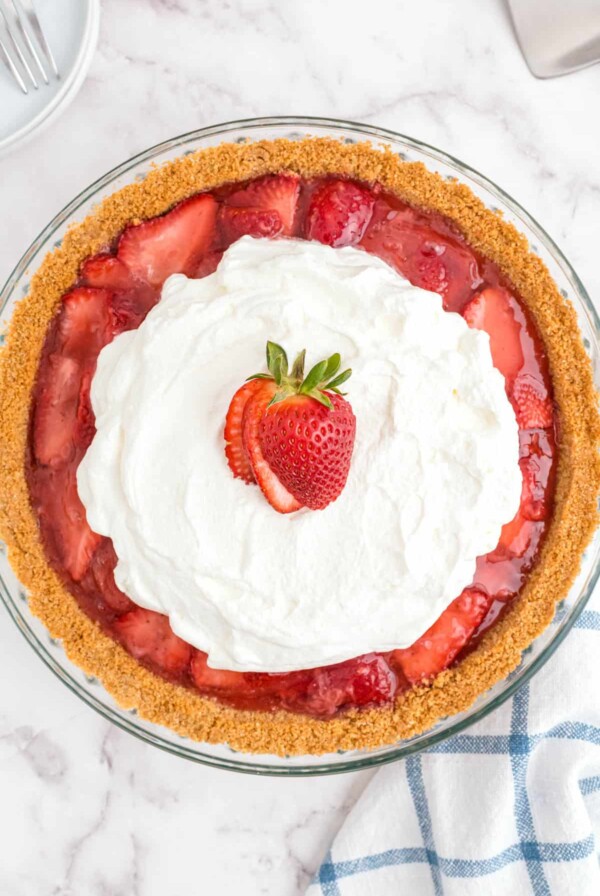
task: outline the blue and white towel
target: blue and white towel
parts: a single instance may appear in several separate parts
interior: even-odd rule
[[[538,896],[600,896],[599,852],[600,846],[600,587],[563,643],[539,673],[508,702],[472,728],[424,752],[379,770],[348,816],[307,892],[307,896]]]

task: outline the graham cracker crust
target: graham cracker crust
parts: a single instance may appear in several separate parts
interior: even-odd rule
[[[600,487],[600,423],[591,365],[584,348],[572,305],[560,294],[543,262],[530,251],[526,238],[496,212],[489,211],[464,183],[446,181],[419,163],[402,162],[389,148],[377,148],[368,143],[346,145],[331,138],[308,138],[297,142],[279,140],[211,147],[153,169],[143,182],[131,184],[105,199],[88,218],[70,228],[61,246],[47,255],[32,279],[30,292],[16,307],[0,357],[0,532],[7,543],[12,567],[29,592],[29,607],[55,638],[61,639],[67,656],[88,674],[97,677],[123,708],[136,708],[140,716],[199,742],[224,743],[239,751],[285,755],[312,754],[383,746],[425,731],[439,719],[467,709],[476,698],[517,666],[522,652],[552,620],[556,603],[566,595],[580,567],[581,557],[598,524],[597,498]],[[271,714],[236,710],[169,683],[141,666],[84,614],[46,560],[26,483],[24,465],[31,394],[46,331],[61,298],[76,280],[82,260],[106,247],[128,223],[156,216],[191,194],[227,183],[287,170],[306,176],[334,173],[377,182],[413,206],[440,213],[453,220],[473,248],[496,263],[513,284],[535,318],[547,351],[560,423],[560,443],[553,518],[537,564],[518,599],[468,657],[430,682],[402,694],[391,708],[354,711],[326,722],[282,711]]]

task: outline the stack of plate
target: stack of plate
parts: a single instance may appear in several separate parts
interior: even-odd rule
[[[39,90],[30,87],[28,96],[23,94],[6,67],[0,63],[0,155],[9,152],[56,119],[72,100],[81,86],[89,68],[97,44],[100,10],[99,0],[35,0],[35,7],[45,35],[52,50],[61,76],[58,80],[51,76],[49,87],[38,76]]]

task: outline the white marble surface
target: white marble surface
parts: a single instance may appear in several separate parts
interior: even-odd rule
[[[0,280],[4,279],[36,233],[73,195],[106,170],[144,147],[184,131],[229,119],[268,114],[332,115],[387,126],[440,146],[492,177],[532,212],[562,246],[593,296],[600,297],[600,120],[596,112],[600,90],[600,65],[558,81],[533,80],[516,46],[503,0],[474,3],[470,0],[372,0],[366,4],[345,0],[105,0],[99,47],[87,81],[68,112],[40,138],[0,162],[2,237],[0,244]],[[252,778],[203,768],[169,757],[111,727],[64,689],[33,654],[6,616],[0,613],[0,842],[0,893],[10,896],[160,896],[183,893],[299,896],[346,811],[363,787],[368,774],[304,781]]]

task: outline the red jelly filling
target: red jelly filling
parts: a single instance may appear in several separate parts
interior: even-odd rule
[[[438,215],[415,210],[378,187],[337,178],[303,180],[293,175],[277,175],[229,186],[185,200],[165,215],[125,229],[112,246],[82,265],[79,281],[64,298],[50,326],[40,361],[31,412],[27,473],[32,505],[37,515],[47,556],[83,609],[140,662],[170,680],[236,707],[257,710],[283,709],[327,718],[346,709],[389,703],[396,694],[441,672],[472,648],[520,591],[536,559],[551,515],[556,453],[556,419],[547,360],[542,343],[525,305],[494,264],[473,252],[451,222]],[[225,248],[244,234],[272,238],[287,236],[318,240],[333,246],[357,245],[382,258],[416,285],[440,293],[447,311],[462,314],[470,326],[488,331],[494,364],[505,377],[506,391],[518,419],[523,483],[520,508],[514,520],[504,526],[496,549],[478,560],[473,580],[420,639],[408,648],[385,654],[370,654],[327,667],[282,674],[228,672],[207,667],[206,656],[174,635],[166,617],[138,607],[114,584],[116,557],[111,540],[91,532],[76,487],[76,469],[96,432],[90,400],[90,384],[100,350],[120,332],[137,327],[159,297],[162,283],[174,271],[200,278],[214,271]]]

